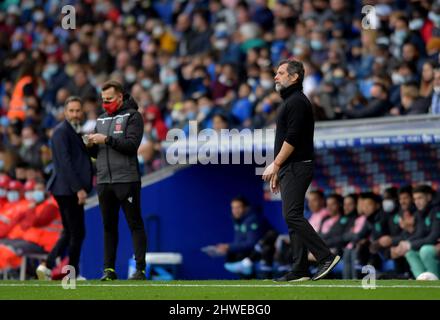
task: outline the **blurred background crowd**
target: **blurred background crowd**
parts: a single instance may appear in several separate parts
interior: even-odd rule
[[[93,130],[97,116],[101,113],[100,85],[110,78],[119,80],[138,102],[145,121],[145,135],[138,153],[144,174],[164,166],[161,156],[161,144],[170,128],[188,129],[188,120],[197,120],[200,128],[261,128],[273,124],[280,99],[274,88],[274,69],[281,58],[297,58],[305,63],[304,91],[313,102],[316,120],[325,120],[440,113],[440,73],[437,69],[440,47],[440,1],[418,1],[268,0],[154,1],[94,1],[90,0],[74,1],[4,0],[0,6],[0,170],[19,180],[26,174],[47,177],[50,173],[50,137],[54,126],[63,119],[62,106],[69,94],[83,97],[86,114],[82,130],[85,134]],[[377,29],[363,29],[362,5],[374,4],[378,20]],[[60,23],[64,16],[61,12],[63,5],[72,5],[76,12],[76,29],[64,30]]]

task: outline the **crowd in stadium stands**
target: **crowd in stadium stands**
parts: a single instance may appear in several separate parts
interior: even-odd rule
[[[188,120],[197,120],[200,128],[258,128],[273,125],[280,98],[274,90],[274,69],[282,58],[295,58],[304,62],[306,71],[303,89],[313,102],[317,120],[325,120],[435,113],[440,113],[440,71],[436,71],[439,63],[440,39],[440,1],[397,1],[290,0],[134,1],[78,1],[5,0],[0,5],[0,34],[0,56],[1,170],[13,173],[16,163],[23,163],[29,167],[49,170],[51,157],[47,147],[53,127],[63,118],[62,106],[68,95],[77,95],[84,99],[86,114],[83,127],[84,134],[92,131],[101,108],[99,91],[102,83],[110,78],[121,81],[127,90],[138,102],[145,121],[145,133],[138,155],[144,173],[162,167],[161,144],[170,128],[181,128],[188,131]],[[75,8],[75,30],[63,29],[62,21],[67,15],[60,12],[67,3]],[[361,9],[364,4],[375,4],[377,20],[366,21]],[[367,27],[378,21],[375,30]]]
[[[3,192],[18,193],[22,205],[38,208],[38,204],[23,197],[25,181],[46,181],[51,173],[50,139],[54,126],[63,119],[63,103],[70,94],[80,96],[84,102],[85,117],[82,129],[85,134],[94,130],[97,116],[101,113],[100,87],[104,81],[111,79],[119,80],[138,103],[145,122],[145,131],[138,157],[144,174],[164,166],[161,144],[170,128],[180,128],[188,132],[188,120],[197,120],[200,128],[260,128],[273,125],[280,99],[274,88],[274,69],[282,58],[294,58],[305,62],[304,92],[312,99],[316,120],[327,120],[422,114],[440,114],[440,4],[438,0],[405,1],[401,0],[355,1],[331,0],[254,0],[146,1],[4,0],[0,5],[0,171],[15,181],[2,187]],[[331,237],[340,220],[356,221],[353,234],[347,231],[351,240],[335,243],[335,249],[343,252],[346,261],[376,257],[383,247],[390,247],[389,239],[384,240],[385,229],[371,233],[375,246],[366,249],[357,234],[366,228],[370,228],[381,215],[376,213],[377,199],[361,196],[357,202],[359,217],[354,213],[342,213],[338,196],[328,199],[333,216],[320,231]],[[428,250],[418,246],[405,253],[402,245],[388,251],[391,257],[413,256],[423,260]],[[375,4],[378,21],[376,28],[362,27],[365,17],[361,7],[366,4]],[[62,5],[74,5],[76,27],[72,30],[62,28]],[[392,221],[400,223],[406,233],[413,215],[408,209]],[[391,234],[393,245],[396,236]]]
[[[364,266],[374,266],[379,279],[415,279],[428,272],[440,278],[440,210],[438,194],[428,185],[419,185],[415,187],[406,186],[399,189],[392,187],[385,189],[382,196],[369,192],[359,194],[349,194],[344,197],[338,194],[330,194],[326,197],[321,190],[308,191],[307,200],[308,208],[310,212],[308,220],[335,254],[340,254],[343,260],[333,272],[333,276],[345,279],[359,279],[365,276]],[[243,277],[252,277],[265,278],[276,277],[289,269],[292,263],[288,235],[279,235],[273,230],[268,230],[250,209],[245,215],[237,217],[234,215],[236,235],[230,251],[226,250],[226,269]],[[308,254],[312,272],[316,261],[312,254]],[[252,223],[256,225],[254,229],[240,226]],[[255,238],[255,234],[265,234],[259,239]]]

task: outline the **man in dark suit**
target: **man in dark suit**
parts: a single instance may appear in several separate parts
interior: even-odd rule
[[[52,139],[52,150],[53,156],[54,172],[48,183],[48,188],[54,196],[60,208],[64,230],[59,240],[49,255],[45,265],[43,264],[37,268],[37,274],[40,279],[49,279],[51,270],[55,265],[55,260],[68,246],[69,264],[74,267],[76,271],[76,275],[80,275],[78,268],[82,244],[85,236],[84,205],[87,197],[87,193],[92,189],[92,181],[93,173],[92,164],[87,150],[80,134],[81,122],[83,116],[82,103],[81,98],[74,96],[70,96],[65,102],[64,113],[66,119],[55,128]]]

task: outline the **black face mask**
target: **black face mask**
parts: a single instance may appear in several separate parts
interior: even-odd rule
[[[27,179],[17,179],[18,181],[24,185],[26,183]]]

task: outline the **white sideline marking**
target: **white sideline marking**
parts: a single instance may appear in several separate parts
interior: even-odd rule
[[[248,287],[252,288],[263,287],[271,287],[275,288],[280,287],[287,287],[291,288],[295,287],[310,288],[356,288],[363,289],[361,285],[322,285],[292,284],[266,284],[268,285],[260,284],[250,285],[244,284],[150,284],[87,284],[78,284],[77,282],[77,287],[220,287],[224,288],[231,287]],[[377,285],[377,288],[425,288],[440,289],[440,285]],[[59,284],[14,284],[0,283],[0,287],[55,287],[62,286]]]

